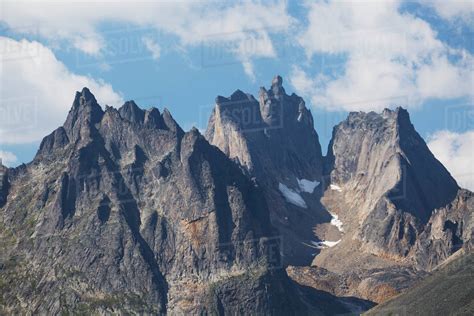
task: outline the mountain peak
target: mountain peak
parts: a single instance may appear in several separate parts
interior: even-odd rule
[[[132,100],[125,102],[118,110],[122,118],[126,119],[131,122],[136,123],[141,123],[144,121],[145,115],[145,111],[138,107],[136,103]]]
[[[333,137],[329,145],[326,161],[326,171],[332,184],[341,187],[345,196],[351,197],[349,204],[355,211],[348,208],[349,212],[360,212],[358,216],[365,218],[358,230],[358,237],[369,252],[389,253],[394,256],[405,257],[412,250],[419,232],[413,228],[426,224],[435,210],[445,206],[456,197],[459,188],[455,181],[441,163],[435,158],[422,138],[411,123],[408,112],[400,107],[393,110],[385,109],[381,113],[371,112],[351,112],[348,118],[334,128]],[[390,208],[398,210],[392,213],[386,211]],[[399,230],[407,233],[398,235]],[[347,214],[341,213],[342,218]]]
[[[293,187],[298,187],[297,179],[309,179],[314,182],[321,182],[323,160],[318,136],[314,128],[312,114],[305,106],[303,99],[293,94],[289,96],[284,92],[282,76],[274,76],[270,89],[260,88],[258,101],[251,95],[238,90],[229,97],[218,97],[216,101],[217,105],[209,121],[206,136],[210,143],[216,146],[230,158],[239,164],[265,188],[264,196],[269,200],[272,217],[272,222],[285,239],[283,249],[284,262],[298,264],[312,261],[314,249],[301,243],[313,235],[315,217],[309,214],[295,217],[294,205],[286,203],[281,193],[278,182]],[[317,205],[317,195],[307,197],[307,202],[313,205]]]
[[[76,92],[75,97],[73,103],[66,120],[64,127],[70,140],[75,141],[80,137],[80,130],[87,126],[93,125],[97,123],[101,120],[104,113],[102,109],[98,103],[95,97],[90,91],[87,87],[84,87],[81,92]],[[79,126],[79,128],[75,127]]]
[[[271,90],[275,96],[281,95],[285,94],[285,91],[283,87],[283,80],[281,76],[280,75],[276,75],[273,79],[272,81]]]
[[[283,82],[283,80],[281,76],[280,75],[276,75],[272,80],[272,87],[277,86],[277,87],[281,87]]]
[[[90,91],[87,87],[84,87],[81,92],[77,91],[76,90],[75,98],[73,103],[73,107],[76,106],[83,106],[97,104],[97,101],[95,97]]]

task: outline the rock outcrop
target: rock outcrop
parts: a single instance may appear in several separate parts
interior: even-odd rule
[[[318,136],[314,128],[313,118],[303,99],[295,94],[287,95],[282,85],[282,77],[275,76],[270,89],[261,88],[258,99],[237,89],[229,98],[217,96],[216,105],[209,121],[206,136],[210,143],[218,147],[230,158],[241,164],[251,176],[255,177],[263,191],[269,207],[272,224],[277,228],[283,240],[283,258],[285,263],[296,264],[308,264],[311,260],[315,250],[308,246],[314,238],[313,228],[318,222],[329,221],[330,215],[320,206],[319,199],[322,191],[319,185],[322,180],[323,162]],[[282,193],[282,189],[289,193],[286,196]],[[304,188],[304,183],[309,184],[309,188]],[[295,197],[293,201],[289,195]]]

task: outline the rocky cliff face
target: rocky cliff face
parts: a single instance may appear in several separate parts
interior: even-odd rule
[[[347,225],[348,233],[353,232],[356,238],[367,252],[386,256],[401,260],[409,256],[419,256],[419,252],[415,251],[415,246],[430,221],[443,222],[436,227],[438,233],[448,229],[459,242],[469,239],[472,226],[472,222],[466,208],[471,194],[460,190],[456,182],[445,168],[431,153],[422,138],[418,135],[410,121],[408,113],[402,107],[395,110],[384,110],[382,114],[370,113],[351,113],[345,121],[335,127],[332,140],[329,146],[326,168],[333,188],[340,190],[329,190],[328,195],[336,195],[340,199],[346,201],[348,208],[337,213],[343,218],[348,218]],[[456,230],[455,225],[443,228],[448,218],[436,214],[436,210],[447,207],[457,209],[447,213],[457,218],[452,220],[464,228],[464,231]],[[455,246],[445,245],[443,251],[450,254],[455,251]],[[469,218],[461,218],[451,214],[455,212],[460,212]],[[455,206],[447,206],[454,202]]]
[[[272,223],[282,235],[284,262],[294,264],[308,264],[312,259],[314,248],[306,246],[314,239],[313,228],[317,223],[330,219],[329,214],[323,210],[319,203],[320,187],[323,166],[321,150],[311,113],[306,107],[303,99],[296,95],[287,95],[282,85],[282,78],[278,76],[273,79],[271,89],[260,88],[259,100],[238,90],[228,98],[220,96],[216,98],[216,106],[209,121],[206,137],[210,143],[220,148],[227,156],[241,164],[251,176],[256,178],[263,191],[269,206]]]
[[[104,112],[88,89],[77,93],[65,124],[43,139],[35,159],[30,164],[3,172],[1,177],[0,242],[3,251],[0,260],[0,304],[3,313],[58,313],[98,311],[104,313],[116,312],[190,314],[213,313],[266,313],[284,314],[307,311],[307,307],[296,298],[295,290],[281,267],[279,252],[279,241],[269,223],[268,208],[254,183],[242,173],[239,167],[204,139],[195,128],[185,134],[166,109],[161,114],[157,109],[141,110],[132,100],[118,110],[108,107]]]
[[[322,199],[324,206],[341,220],[344,232],[338,245],[321,250],[312,264],[337,274],[347,283],[356,272],[360,281],[353,282],[350,291],[357,296],[380,302],[399,292],[412,285],[424,273],[419,271],[430,271],[471,240],[474,227],[473,213],[474,197],[471,192],[460,189],[449,173],[432,154],[411,123],[407,111],[399,107],[394,111],[386,109],[381,113],[350,113],[348,118],[334,128],[325,163],[325,171],[330,183]],[[372,283],[372,289],[379,286],[381,291],[375,293],[366,289],[364,283]]]

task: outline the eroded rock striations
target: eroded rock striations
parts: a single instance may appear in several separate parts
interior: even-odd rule
[[[108,107],[103,111],[90,91],[85,88],[76,95],[65,124],[43,139],[34,161],[26,165],[8,170],[2,166],[0,180],[0,242],[2,253],[0,264],[0,304],[2,313],[68,313],[113,312],[190,314],[215,313],[288,314],[307,311],[309,305],[301,302],[281,265],[279,254],[279,242],[270,224],[267,205],[253,182],[224,154],[205,140],[196,129],[184,133],[166,109],[161,113],[155,108],[143,111],[131,100],[118,110]]]

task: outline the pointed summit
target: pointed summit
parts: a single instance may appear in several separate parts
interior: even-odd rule
[[[81,92],[76,92],[74,100],[72,106],[65,123],[64,122],[64,127],[70,140],[74,141],[77,140],[80,134],[80,129],[86,126],[91,126],[97,123],[101,120],[104,113],[102,109],[97,102],[96,98],[93,95],[88,88],[84,87]]]
[[[143,123],[145,115],[145,111],[138,107],[136,103],[132,100],[124,103],[120,109],[118,110],[122,118],[134,123]]]
[[[277,86],[281,87],[283,82],[283,80],[281,76],[280,75],[276,75],[272,80],[272,87]]]
[[[83,106],[91,106],[98,103],[95,97],[90,91],[87,87],[84,87],[81,92],[77,91],[76,90],[75,98],[73,104],[73,108],[75,108]]]
[[[161,129],[166,129],[166,126],[161,115],[159,110],[157,108],[153,107],[154,108],[149,109],[145,112],[144,123],[146,126],[153,127]]]
[[[286,94],[285,93],[285,91],[283,87],[283,80],[281,76],[279,75],[278,75],[274,77],[272,81],[271,89],[274,95]]]

